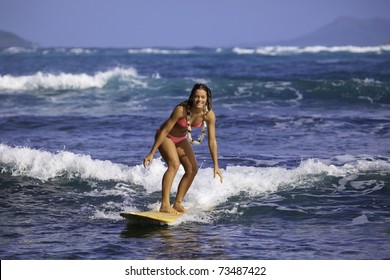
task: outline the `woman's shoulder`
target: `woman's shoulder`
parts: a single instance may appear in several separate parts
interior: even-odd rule
[[[187,101],[184,101],[180,103],[175,106],[175,111],[176,109],[181,110],[185,110],[187,107]]]
[[[176,105],[176,107],[181,107],[186,108],[188,105],[188,101],[186,100]]]
[[[207,112],[205,116],[205,120],[207,121],[214,120],[215,122],[215,117],[216,119],[214,111],[212,109],[208,111]]]
[[[206,115],[210,115],[215,116],[215,114],[213,110],[214,109],[206,109]]]
[[[186,109],[187,105],[185,100],[184,102],[182,102],[176,105],[174,109],[173,108],[173,113],[176,114],[180,115],[181,116],[185,116],[186,114]]]

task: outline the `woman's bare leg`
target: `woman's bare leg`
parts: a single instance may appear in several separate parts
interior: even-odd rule
[[[160,208],[160,212],[165,212],[175,214],[177,214],[177,211],[171,207],[170,202],[170,194],[172,185],[176,174],[179,168],[180,164],[179,156],[178,155],[175,144],[173,143],[171,139],[167,138],[159,147],[159,151],[161,155],[165,161],[168,167],[163,177],[162,182],[162,203]]]
[[[175,202],[172,207],[179,212],[185,212],[185,208],[181,204],[193,181],[196,175],[198,170],[198,166],[191,144],[187,141],[182,141],[176,145],[177,153],[181,164],[183,165],[185,172],[179,184],[176,197]]]

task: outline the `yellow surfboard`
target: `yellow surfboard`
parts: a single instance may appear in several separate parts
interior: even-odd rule
[[[182,214],[181,213],[177,215],[175,214],[171,214],[162,212],[152,211],[149,211],[145,212],[123,212],[119,215],[125,218],[126,218],[129,223],[137,224],[138,223],[142,223],[163,224],[171,224],[175,222],[180,218]]]

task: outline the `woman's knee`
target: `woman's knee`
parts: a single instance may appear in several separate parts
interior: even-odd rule
[[[180,162],[178,161],[170,161],[168,164],[168,169],[169,169],[175,172],[175,174],[178,170],[180,166]]]
[[[198,171],[198,167],[195,163],[195,165],[191,165],[190,167],[185,170],[186,175],[193,177],[195,177],[197,175]]]

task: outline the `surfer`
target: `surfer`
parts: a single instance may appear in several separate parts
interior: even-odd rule
[[[216,119],[214,112],[212,110],[212,96],[211,91],[205,84],[194,84],[189,99],[175,106],[170,116],[156,131],[154,143],[150,152],[144,159],[143,163],[145,168],[151,164],[157,148],[165,161],[168,167],[162,179],[162,203],[159,211],[175,214],[179,212],[185,212],[182,202],[194,179],[198,170],[198,165],[191,144],[200,144],[204,137],[206,128],[208,133],[208,144],[210,153],[214,166],[214,179],[217,174],[220,178],[221,184],[223,179],[221,170],[219,168],[215,125]],[[170,203],[170,193],[172,185],[180,164],[182,164],[185,172],[179,184],[175,200],[172,207]],[[192,128],[201,128],[201,133],[197,140],[192,139]]]

